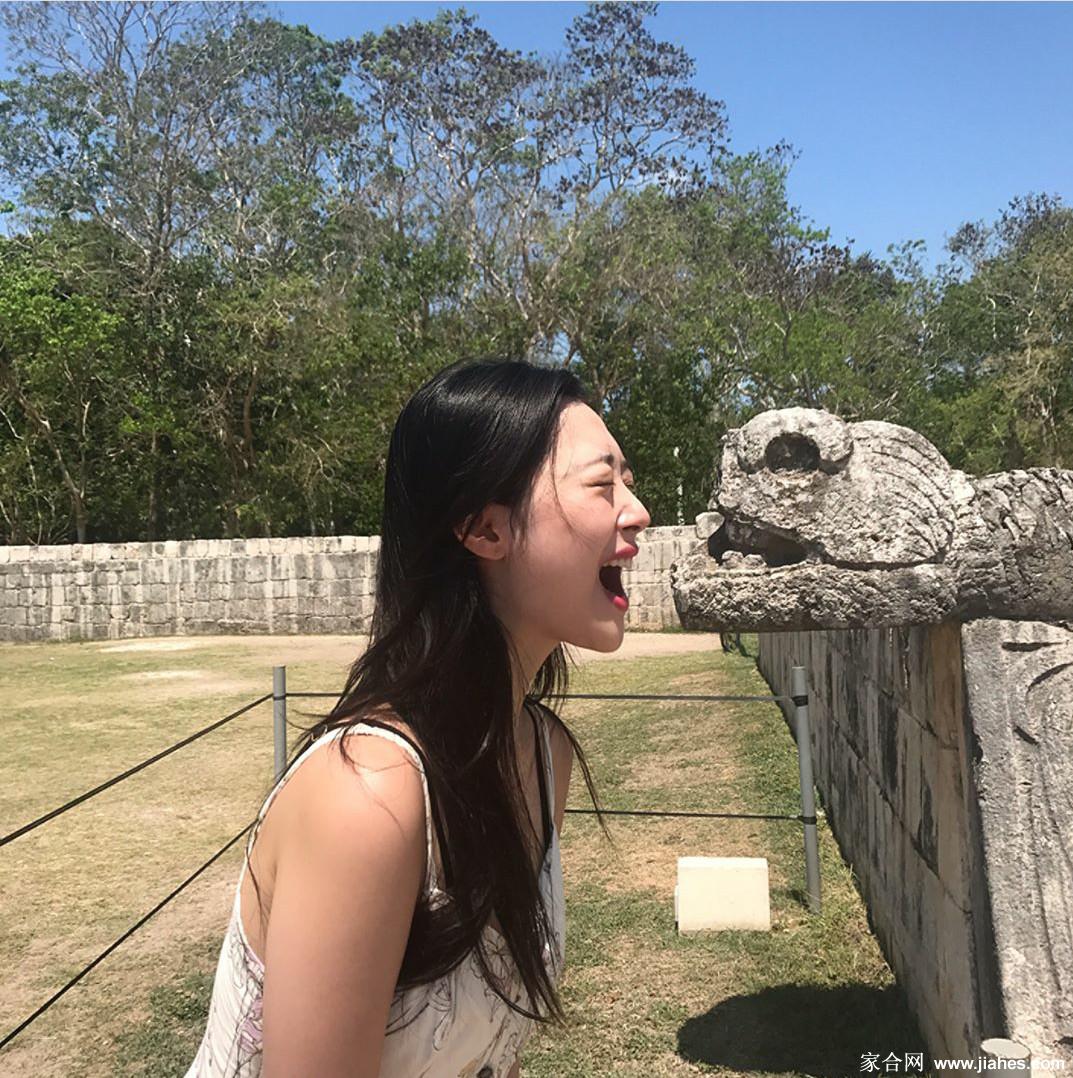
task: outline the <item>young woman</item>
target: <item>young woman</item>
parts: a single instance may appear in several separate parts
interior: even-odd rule
[[[546,698],[559,705],[568,688],[565,643],[610,653],[623,642],[625,601],[613,562],[635,556],[637,536],[650,522],[619,448],[572,373],[516,361],[454,363],[413,394],[396,421],[388,453],[375,605],[368,650],[355,661],[336,707],[303,735],[285,774],[268,795],[252,833],[215,979],[205,1035],[187,1078],[258,1075],[278,1078],[517,1078],[518,1055],[537,1021],[564,1021],[556,987],[563,968],[565,931],[559,839],[574,754],[597,804],[585,756]]]

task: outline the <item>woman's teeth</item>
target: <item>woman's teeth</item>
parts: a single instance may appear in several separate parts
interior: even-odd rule
[[[618,559],[614,559],[604,564],[601,568],[611,566],[609,567],[629,568],[631,559],[627,558],[620,558]]]

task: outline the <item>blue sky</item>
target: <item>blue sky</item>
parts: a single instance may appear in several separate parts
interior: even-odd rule
[[[788,139],[800,154],[790,176],[790,197],[818,225],[829,228],[836,243],[854,239],[854,249],[884,255],[889,243],[925,239],[931,265],[942,258],[944,241],[964,220],[993,219],[1015,195],[1048,191],[1073,204],[1073,3],[714,3],[664,2],[648,24],[655,37],[683,46],[696,63],[695,85],[726,103],[733,149],[742,152]],[[464,4],[504,47],[544,53],[563,49],[564,31],[583,3],[487,2]],[[416,2],[295,2],[270,5],[286,22],[303,23],[329,39],[358,34],[463,5]]]
[[[931,265],[942,259],[944,241],[964,220],[993,219],[1016,195],[1047,191],[1073,205],[1073,3],[716,3],[665,1],[648,24],[655,37],[683,46],[696,63],[695,85],[727,105],[732,149],[742,152],[788,139],[800,154],[790,174],[790,197],[817,225],[830,228],[832,239],[883,256],[891,243],[923,238]],[[333,39],[433,15],[442,8],[461,5],[418,2],[312,2],[268,4],[277,16]],[[552,53],[563,48],[565,29],[584,4],[561,2],[478,2],[465,4],[503,46]]]

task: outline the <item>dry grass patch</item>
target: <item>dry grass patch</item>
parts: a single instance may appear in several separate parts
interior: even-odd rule
[[[6,975],[0,983],[0,1030],[11,1029],[250,822],[272,778],[271,703],[264,704],[2,849],[0,957]],[[7,753],[0,767],[0,832],[19,826],[268,692],[274,663],[286,663],[290,690],[338,690],[363,638],[220,638],[104,644],[36,645],[0,648],[0,689],[6,704]],[[186,953],[199,954],[198,965],[211,969],[230,910],[241,851],[234,847],[179,897],[109,957],[0,1054],[0,1074],[78,1077],[134,1073],[116,1062],[116,1038],[151,1015],[154,989],[190,968]],[[291,701],[291,721],[306,722],[297,711],[326,710],[332,699]]]
[[[764,843],[761,828],[767,825],[753,821],[665,818],[607,817],[613,844],[605,840],[594,817],[567,817],[562,844],[564,875],[570,879],[595,883],[613,893],[623,891],[647,891],[666,901],[672,901],[677,872],[677,859],[681,856],[754,856]]]

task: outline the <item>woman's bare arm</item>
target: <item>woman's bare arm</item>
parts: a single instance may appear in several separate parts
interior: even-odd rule
[[[288,1078],[314,1074],[321,1078],[374,1078],[378,1074],[389,1012],[422,880],[426,854],[424,799],[420,776],[410,757],[399,746],[378,736],[348,736],[348,751],[358,766],[357,774],[331,747],[311,756],[293,778],[292,806],[280,837],[266,940],[263,1006],[263,1078]]]

